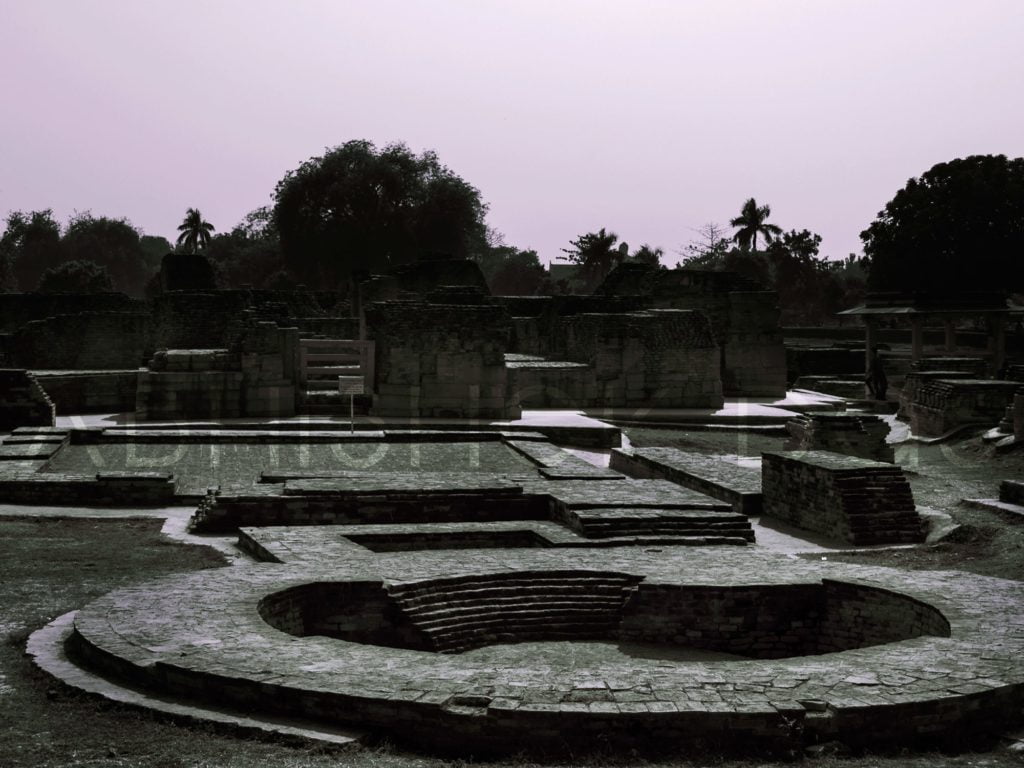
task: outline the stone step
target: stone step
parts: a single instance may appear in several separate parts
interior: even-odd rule
[[[463,617],[508,612],[515,613],[537,611],[583,610],[596,611],[615,610],[624,603],[622,596],[604,598],[568,599],[564,594],[548,600],[527,600],[511,597],[477,601],[453,601],[453,603],[405,608],[406,615],[415,619],[418,624],[431,624],[436,622],[457,620]]]

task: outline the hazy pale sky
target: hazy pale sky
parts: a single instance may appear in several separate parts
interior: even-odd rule
[[[665,248],[669,258],[706,222],[726,224],[750,195],[772,207],[772,220],[784,228],[810,229],[823,235],[822,252],[837,258],[861,249],[858,234],[902,185],[937,162],[980,152],[1024,156],[1024,4],[1019,0],[678,0],[650,1],[324,0],[0,0],[0,211],[52,208],[62,222],[75,210],[129,219],[147,233],[173,237],[187,207],[197,207],[221,232],[269,201],[277,180],[301,162],[347,140],[404,141],[415,151],[434,149],[444,164],[479,189],[490,208],[488,220],[514,246],[535,248],[547,262],[576,235],[605,226],[636,247],[645,242]]]

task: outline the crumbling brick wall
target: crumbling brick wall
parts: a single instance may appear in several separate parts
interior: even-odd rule
[[[23,367],[37,369],[99,370],[113,370],[137,368],[143,365],[149,353],[150,318],[148,314],[136,312],[85,312],[78,314],[63,314],[29,322],[14,332],[10,338],[8,352],[12,362]]]
[[[23,426],[55,426],[55,409],[53,403],[31,373],[23,369],[0,369],[0,432],[10,431]]]
[[[504,359],[508,347],[510,319],[506,309],[496,305],[440,305],[417,301],[387,301],[375,303],[366,308],[367,335],[375,341],[376,380],[373,410],[376,415],[478,418],[517,418],[520,410],[510,393]]]
[[[580,314],[563,319],[567,359],[592,366],[596,380],[595,403],[584,404],[611,407],[674,407],[719,408],[723,403],[718,350],[708,318],[703,313],[683,310],[653,310],[621,314]]]

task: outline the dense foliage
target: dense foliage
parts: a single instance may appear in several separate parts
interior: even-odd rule
[[[114,284],[109,272],[105,267],[90,261],[75,260],[64,263],[45,271],[39,282],[38,291],[42,293],[76,293],[80,294],[110,292],[114,290]]]
[[[1024,158],[1010,159],[1002,155],[977,155],[937,164],[918,178],[911,178],[861,234],[870,267],[869,288],[880,291],[917,291],[941,295],[960,294],[967,291],[1003,291],[1024,289]]]
[[[370,141],[349,141],[303,163],[298,169],[288,172],[276,187],[273,220],[279,234],[285,267],[298,279],[312,286],[331,287],[344,283],[353,272],[382,272],[430,253],[442,253],[458,258],[472,257],[486,246],[485,207],[477,190],[440,163],[433,151],[415,155],[403,144],[391,144],[378,151]]]

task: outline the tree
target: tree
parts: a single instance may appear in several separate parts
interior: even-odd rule
[[[391,144],[378,151],[372,142],[358,139],[333,148],[287,173],[277,186],[274,194],[273,221],[278,231],[285,267],[306,284],[334,287],[346,281],[354,271],[382,272],[430,253],[445,253],[457,258],[470,258],[486,246],[485,207],[478,191],[442,164],[435,153],[428,151],[416,156],[403,144]]]
[[[83,213],[77,213],[70,219],[61,242],[64,261],[91,261],[107,268],[116,288],[127,293],[140,296],[143,292],[148,274],[139,231],[125,218],[95,217],[87,210]]]
[[[278,234],[269,208],[262,207],[250,212],[230,232],[214,235],[203,252],[217,268],[227,286],[239,287],[245,284],[262,286],[273,276],[275,284],[283,284],[284,263]]]
[[[33,290],[47,269],[58,265],[62,259],[60,236],[60,227],[54,219],[52,209],[31,212],[13,211],[7,215],[5,232],[0,237],[0,277],[5,283],[4,290]]]
[[[758,234],[762,234],[768,244],[783,231],[775,224],[766,223],[771,211],[768,205],[758,206],[754,198],[749,198],[743,205],[740,216],[730,220],[730,226],[738,228],[732,239],[744,250],[750,250],[757,251],[757,240]]]
[[[727,237],[727,230],[714,222],[708,222],[699,228],[692,230],[700,236],[696,239],[692,240],[685,246],[676,252],[684,258],[678,266],[695,269],[713,269],[720,268],[723,260],[730,247],[731,239]]]
[[[657,267],[663,268],[661,264],[661,257],[665,254],[662,248],[656,248],[644,243],[640,248],[635,251],[628,259],[636,262],[645,263]]]
[[[198,252],[199,248],[203,248],[210,242],[211,234],[215,229],[213,225],[203,219],[199,210],[195,208],[188,208],[182,224],[178,226],[179,235],[176,242],[177,246],[183,245],[190,252],[194,254]]]
[[[544,283],[547,273],[540,261],[537,252],[533,250],[522,250],[509,246],[501,246],[499,250],[503,252],[503,258],[490,275],[486,275],[491,292],[496,295],[536,295]]]
[[[947,296],[970,291],[1003,291],[1024,288],[1024,167],[1024,158],[1008,159],[1003,155],[976,155],[937,164],[918,178],[911,178],[860,235],[869,264],[869,289],[879,291],[920,291]]]
[[[618,235],[602,228],[597,232],[587,233],[570,242],[571,249],[560,249],[567,255],[559,258],[580,266],[587,291],[592,292],[615,266],[623,262],[628,254],[628,246],[625,242],[617,245]]]
[[[41,278],[37,290],[41,293],[72,293],[87,294],[109,292],[114,291],[114,284],[109,272],[105,267],[90,261],[67,261],[58,266],[48,269]]]

